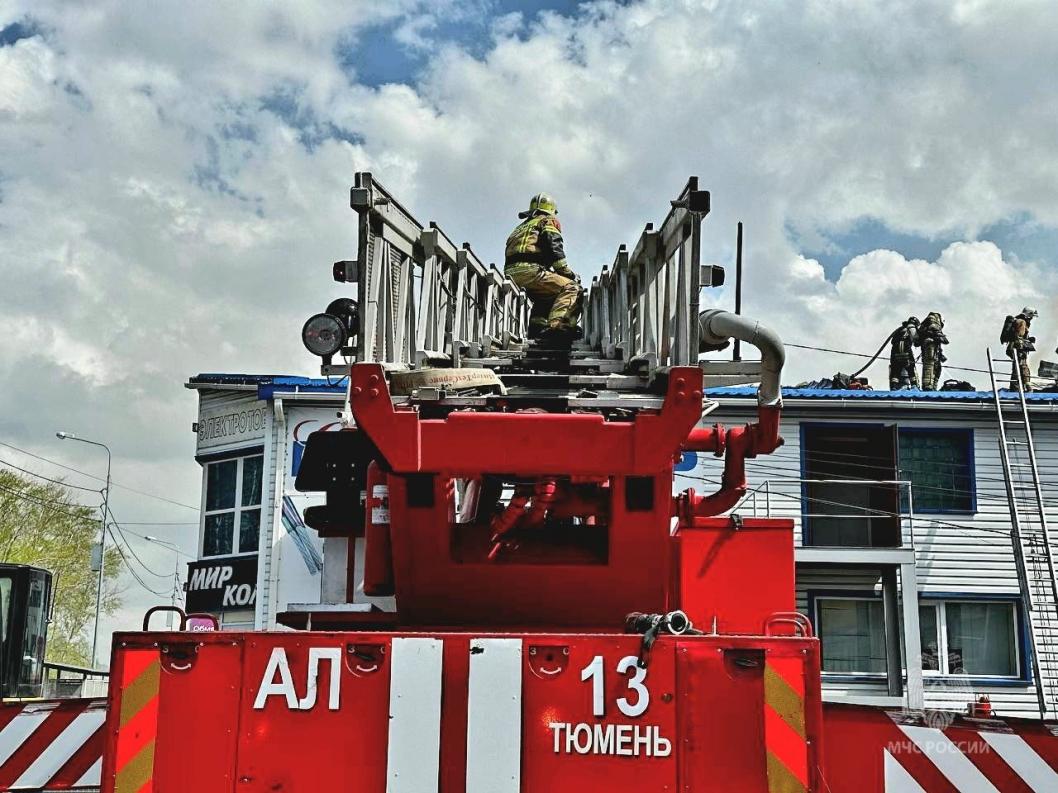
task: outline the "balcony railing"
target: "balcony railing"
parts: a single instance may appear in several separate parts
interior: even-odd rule
[[[785,517],[794,519],[796,536],[799,545],[817,547],[914,548],[914,513],[911,481],[902,480],[826,479],[783,478],[766,478],[750,490],[734,510],[755,517]]]

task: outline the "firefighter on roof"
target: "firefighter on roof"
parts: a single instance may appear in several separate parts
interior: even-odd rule
[[[947,359],[942,350],[942,345],[947,345],[949,341],[943,331],[944,323],[941,314],[937,312],[931,312],[920,325],[918,335],[918,343],[922,348],[922,389],[928,391],[937,390],[937,385],[940,381],[943,364]]]
[[[1001,342],[1006,343],[1006,355],[1012,359],[1012,367],[1010,383],[1010,390],[1018,390],[1018,369],[1020,369],[1020,379],[1026,392],[1032,391],[1031,375],[1028,364],[1028,353],[1035,350],[1035,337],[1028,335],[1032,320],[1039,314],[1034,308],[1025,307],[1016,317],[1007,316],[1001,334]]]
[[[919,321],[917,317],[911,316],[891,336],[890,368],[889,372],[890,390],[897,390],[913,388],[918,390],[919,384],[916,369],[916,363],[913,348],[918,337]]]
[[[537,336],[546,330],[573,336],[576,332],[576,322],[580,309],[581,289],[578,278],[566,262],[561,229],[554,199],[546,192],[532,197],[529,209],[518,214],[523,220],[513,231],[506,242],[505,257],[505,274],[526,291],[533,302],[530,335]]]

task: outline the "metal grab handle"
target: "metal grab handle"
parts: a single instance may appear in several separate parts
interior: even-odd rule
[[[220,631],[220,624],[218,618],[213,614],[197,612],[191,613],[185,613],[180,607],[172,605],[160,605],[149,608],[146,613],[143,620],[142,629],[145,632],[149,631],[149,623],[154,614],[161,612],[168,612],[173,613],[179,616],[179,625],[177,630],[182,632],[186,630],[189,619],[209,620],[212,623],[214,631]]]
[[[812,625],[808,617],[800,612],[775,612],[764,620],[763,632],[765,636],[777,635],[770,630],[777,625],[792,625],[800,636],[810,638],[814,636]]]
[[[159,605],[148,609],[143,618],[142,631],[147,632],[149,629],[149,624],[152,617],[155,613],[164,612],[172,612],[179,616],[180,620],[178,630],[183,631],[186,623],[186,615],[182,609],[176,606],[170,605]]]

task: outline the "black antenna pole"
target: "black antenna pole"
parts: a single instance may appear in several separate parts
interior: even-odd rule
[[[742,259],[743,237],[743,224],[740,220],[737,225],[736,258],[735,308],[735,314],[740,316],[742,305]],[[740,340],[736,339],[734,343],[733,352],[733,361],[737,362],[741,360]]]

